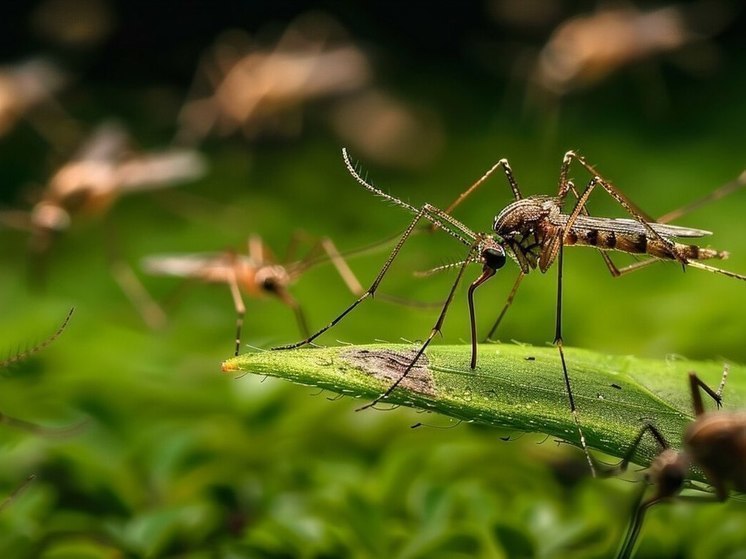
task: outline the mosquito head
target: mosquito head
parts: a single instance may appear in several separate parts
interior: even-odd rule
[[[256,272],[255,281],[265,293],[277,293],[287,286],[290,280],[290,278],[284,267],[275,265],[262,267]]]
[[[70,225],[70,216],[68,212],[59,205],[45,202],[39,202],[33,209],[31,213],[31,221],[33,226],[38,229],[49,232],[59,232],[67,229]]]
[[[689,466],[689,459],[685,453],[670,449],[666,449],[654,459],[649,470],[648,475],[650,481],[657,486],[656,493],[654,499],[655,501],[676,495],[681,489],[685,480]]]
[[[481,248],[480,254],[480,258],[486,268],[493,270],[501,269],[506,263],[506,256],[505,251],[501,245],[494,241]]]

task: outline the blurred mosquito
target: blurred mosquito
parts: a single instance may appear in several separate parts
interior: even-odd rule
[[[0,67],[0,137],[11,131],[19,119],[26,118],[35,129],[44,137],[55,143],[57,138],[50,137],[48,123],[43,118],[33,114],[35,108],[43,105],[47,112],[54,111],[57,119],[68,123],[69,119],[60,108],[56,106],[53,100],[53,94],[64,86],[68,79],[54,64],[48,60],[36,58],[13,65]]]
[[[179,143],[194,144],[212,133],[222,136],[231,134],[238,130],[250,137],[271,126],[297,133],[300,128],[300,108],[309,101],[335,97],[359,90],[368,84],[372,74],[368,61],[362,51],[347,40],[344,31],[338,23],[330,18],[319,14],[309,14],[299,18],[287,28],[272,48],[252,45],[248,38],[234,33],[221,41],[204,57],[196,76],[191,99],[186,102],[178,117],[181,128],[177,139]],[[208,90],[206,95],[198,97],[200,89]]]
[[[732,11],[725,5],[715,2],[669,5],[643,11],[629,5],[614,5],[600,8],[593,13],[574,16],[561,23],[555,30],[539,54],[531,79],[546,92],[559,96],[596,84],[623,67],[648,61],[660,55],[676,52],[699,42],[703,51],[709,47],[704,43],[706,39],[721,30],[733,17]],[[681,57],[679,61],[692,65],[692,57]],[[703,60],[712,63],[712,56],[699,58],[700,64]]]
[[[237,315],[235,347],[235,356],[239,353],[242,328],[246,310],[241,291],[253,298],[269,295],[277,298],[294,312],[301,336],[309,336],[309,331],[306,318],[301,306],[288,290],[289,286],[312,267],[327,261],[331,262],[348,288],[357,297],[365,291],[330,238],[324,237],[315,242],[302,259],[294,261],[294,254],[303,234],[298,231],[291,240],[285,256],[281,261],[277,260],[259,235],[251,235],[248,241],[248,254],[242,255],[232,252],[171,255],[154,255],[143,260],[143,267],[146,272],[157,275],[167,275],[195,279],[208,283],[225,283],[229,287]],[[375,247],[367,247],[346,253],[346,255],[361,253]],[[382,295],[386,299],[405,304],[407,303],[387,295]]]
[[[683,450],[672,449],[661,432],[651,423],[646,423],[637,435],[622,461],[613,471],[625,472],[646,432],[655,439],[660,451],[649,467],[646,477],[654,486],[653,495],[643,500],[647,487],[643,488],[618,555],[619,559],[631,557],[646,512],[652,505],[678,495],[682,489],[691,465],[700,468],[714,489],[716,500],[725,501],[731,489],[740,492],[746,492],[746,411],[720,411],[722,394],[729,369],[725,367],[719,388],[716,392],[706,384],[693,372],[689,373],[690,388],[695,417],[683,434]],[[710,396],[716,403],[718,411],[705,411],[701,392]]]
[[[30,231],[30,244],[33,267],[31,274],[33,280],[38,281],[45,276],[44,263],[56,237],[69,228],[73,220],[79,216],[100,216],[105,214],[121,195],[169,187],[178,182],[198,179],[204,174],[206,165],[201,155],[191,150],[178,149],[138,154],[130,148],[130,139],[124,128],[113,122],[108,122],[96,128],[74,157],[55,172],[30,211],[0,211],[0,221],[6,225]],[[163,321],[163,313],[151,299],[129,267],[121,259],[114,257],[111,266],[111,271],[123,291],[141,313],[146,323],[152,327],[158,327]]]
[[[562,279],[563,249],[565,245],[590,246],[599,249],[610,272],[615,276],[635,270],[657,260],[669,260],[742,280],[746,277],[701,263],[701,259],[726,258],[728,253],[675,242],[674,237],[695,238],[710,235],[707,231],[656,223],[640,211],[614,186],[602,177],[581,157],[570,151],[565,154],[561,168],[557,195],[523,197],[507,160],[503,158],[461,195],[444,211],[427,203],[417,208],[374,187],[361,177],[350,160],[347,150],[343,150],[344,161],[351,175],[369,191],[415,214],[413,219],[367,291],[325,327],[302,341],[274,349],[289,349],[308,344],[339,322],[365,299],[374,295],[380,283],[408,238],[422,219],[431,222],[434,227],[443,230],[468,248],[466,259],[452,266],[458,267],[457,276],[442,307],[440,314],[430,333],[401,377],[376,399],[359,409],[366,409],[387,398],[406,376],[442,327],[448,309],[468,265],[474,263],[482,265],[482,274],[469,285],[468,296],[472,348],[470,365],[473,370],[477,363],[477,336],[473,292],[506,264],[506,252],[520,267],[519,275],[490,334],[494,332],[511,303],[524,276],[537,267],[543,274],[557,260],[558,280],[554,344],[558,347],[571,412],[577,427],[580,442],[593,472],[593,466],[579,420],[563,350],[562,323]],[[494,220],[492,233],[476,233],[450,215],[451,211],[483,184],[489,176],[499,168],[503,170],[515,200],[500,212]],[[589,216],[586,204],[591,193],[599,186],[635,219],[595,218]],[[649,259],[618,270],[605,252],[610,250],[649,255]],[[573,160],[577,162],[593,177],[580,194],[568,177]],[[577,198],[571,213],[562,213],[562,207],[571,192]]]

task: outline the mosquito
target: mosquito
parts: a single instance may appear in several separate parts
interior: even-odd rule
[[[350,291],[357,297],[365,291],[346,261],[330,238],[324,236],[316,242],[302,259],[293,261],[296,246],[302,234],[297,232],[291,240],[285,257],[279,262],[258,234],[251,235],[247,241],[248,253],[243,255],[232,252],[170,255],[154,255],[143,260],[143,268],[150,274],[165,275],[196,279],[208,283],[223,283],[228,285],[237,315],[235,347],[235,355],[239,354],[241,335],[246,309],[241,293],[256,299],[264,295],[274,296],[293,311],[301,335],[308,336],[309,332],[306,318],[301,306],[289,291],[289,286],[311,267],[326,261],[330,261]],[[347,254],[363,252],[370,246]],[[383,296],[396,301],[395,297]]]
[[[652,505],[676,496],[682,489],[690,467],[695,466],[701,469],[714,489],[716,500],[725,501],[731,489],[740,492],[746,492],[746,411],[721,411],[722,395],[728,373],[726,365],[718,391],[713,390],[693,372],[689,373],[690,390],[695,417],[683,434],[683,450],[672,449],[661,432],[651,423],[646,423],[637,435],[625,456],[615,470],[622,473],[626,470],[645,434],[649,433],[656,441],[660,452],[650,465],[646,477],[655,487],[651,496],[643,500],[645,489],[641,494],[626,535],[618,555],[619,559],[630,557],[641,529],[645,513]],[[705,411],[701,392],[710,396],[717,405],[718,411]]]
[[[300,127],[300,111],[304,104],[316,100],[335,98],[361,90],[367,86],[372,77],[370,64],[362,51],[344,38],[346,32],[331,18],[315,14],[300,17],[286,28],[274,46],[252,45],[249,38],[233,33],[227,36],[205,55],[196,75],[192,93],[178,116],[181,129],[177,139],[179,143],[194,144],[212,133],[225,136],[241,130],[247,137],[255,136],[270,125],[289,131],[297,131]],[[198,98],[197,92],[201,89],[208,89],[207,95]]]
[[[731,17],[724,11],[690,3],[686,8],[680,5],[664,6],[649,10],[640,10],[628,5],[601,8],[592,13],[574,16],[561,23],[554,31],[540,52],[532,76],[533,81],[545,90],[559,96],[596,84],[623,67],[645,62],[661,55],[674,53],[692,45],[701,44],[728,24]],[[706,9],[708,17],[703,17]]]
[[[16,124],[22,118],[26,118],[35,129],[44,137],[54,143],[54,138],[48,132],[49,124],[44,118],[34,114],[34,109],[42,107],[48,111],[57,112],[55,116],[60,117],[68,124],[69,120],[60,108],[53,102],[53,95],[69,81],[68,77],[50,61],[42,58],[32,59],[9,66],[0,66],[0,137],[6,135]]]
[[[175,183],[197,179],[204,174],[206,167],[203,157],[194,150],[172,149],[155,152],[138,153],[131,148],[129,136],[123,127],[110,120],[96,128],[74,156],[53,174],[30,211],[0,211],[0,222],[12,227],[30,232],[29,244],[32,258],[31,278],[36,282],[44,277],[45,260],[53,245],[54,240],[71,226],[72,222],[79,217],[105,215],[120,196],[133,193],[169,187]],[[138,310],[147,324],[153,328],[159,327],[165,320],[162,310],[156,305],[127,264],[118,255],[112,255],[110,270],[122,290]]]
[[[406,376],[441,329],[452,300],[469,264],[481,264],[482,272],[469,286],[467,295],[471,330],[471,369],[477,366],[477,333],[474,305],[474,291],[495,275],[510,257],[518,264],[520,271],[501,312],[489,335],[494,332],[513,300],[523,277],[535,268],[544,273],[557,261],[557,298],[554,342],[558,349],[571,413],[575,422],[581,446],[584,450],[592,472],[594,468],[581,427],[564,355],[562,329],[562,282],[563,250],[566,245],[588,246],[599,249],[611,274],[617,276],[641,268],[654,261],[670,260],[745,281],[746,277],[704,264],[699,260],[727,258],[726,252],[676,242],[673,238],[696,238],[710,235],[708,231],[657,223],[648,217],[631,202],[611,183],[599,175],[593,167],[573,151],[566,152],[561,166],[557,196],[540,195],[523,197],[507,160],[503,158],[462,194],[444,211],[428,203],[418,208],[380,190],[363,179],[351,161],[347,150],[343,148],[342,155],[347,169],[357,182],[371,192],[415,215],[369,288],[329,324],[300,342],[275,348],[279,350],[296,348],[310,343],[339,322],[363,301],[373,295],[406,241],[422,220],[429,221],[434,227],[444,231],[468,248],[466,259],[456,264],[458,272],[437,319],[428,336],[402,375],[380,395],[359,410],[368,408],[387,398]],[[495,217],[491,234],[474,232],[449,213],[484,183],[490,175],[501,167],[515,199]],[[590,216],[586,206],[589,197],[596,187],[600,187],[635,219],[595,218]],[[647,254],[650,258],[620,269],[615,266],[606,252],[612,250],[636,254]],[[568,178],[574,160],[593,176],[580,193]],[[562,208],[571,193],[576,199],[571,213],[563,213]]]

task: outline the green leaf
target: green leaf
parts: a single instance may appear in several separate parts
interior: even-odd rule
[[[432,346],[385,402],[435,411],[455,418],[529,432],[542,432],[579,446],[578,433],[570,411],[558,353],[555,348],[500,344],[480,345],[478,366],[474,371],[469,368],[470,346]],[[724,366],[723,362],[697,362],[676,358],[657,360],[605,355],[581,349],[564,348],[581,426],[589,446],[621,458],[645,421],[653,422],[673,447],[679,447],[683,431],[693,416],[687,373],[694,370],[710,386],[718,387]],[[342,394],[371,400],[382,393],[401,373],[417,350],[409,345],[381,344],[249,353],[225,361],[222,369],[227,372],[239,371],[285,378],[301,384],[316,386]],[[724,392],[725,410],[746,407],[746,368],[731,365],[729,379]],[[653,441],[644,441],[634,458],[636,463],[647,465],[659,451]]]

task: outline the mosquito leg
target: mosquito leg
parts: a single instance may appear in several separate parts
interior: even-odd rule
[[[580,214],[595,186],[599,185],[626,211],[644,227],[649,239],[653,239],[669,249],[670,254],[684,266],[691,262],[675,250],[673,242],[664,238],[652,228],[650,224],[653,220],[635,205],[617,188],[607,181],[590,165],[581,157],[571,151],[566,153],[562,168],[558,196],[562,202],[567,194],[572,183],[567,180],[570,164],[574,159],[589,172],[593,177],[589,182],[581,195],[578,199],[565,227],[568,232]]]
[[[73,306],[69,311],[62,323],[54,333],[44,340],[30,348],[19,352],[12,356],[4,360],[0,361],[0,368],[6,367],[14,363],[21,361],[34,354],[42,350],[55,341],[62,333],[65,329],[75,309]]]
[[[604,472],[604,475],[615,475],[623,473],[627,470],[629,464],[632,460],[645,434],[649,432],[655,439],[661,451],[666,450],[670,448],[668,443],[658,429],[652,423],[646,422],[640,430],[631,444],[620,462],[610,470]]]
[[[716,392],[700,379],[695,372],[690,372],[689,377],[692,400],[695,416],[701,416],[704,412],[704,406],[701,395],[700,389],[709,395],[715,402],[719,409],[722,405],[722,399],[721,394],[726,381],[729,369],[725,365],[719,389]]]
[[[613,277],[617,277],[622,274],[617,267],[613,262],[607,252],[603,251],[598,251],[604,261],[605,264],[610,273]],[[575,187],[574,183],[568,180],[567,183],[570,192],[572,192],[577,201],[580,197],[580,195]],[[582,211],[583,215],[590,216],[590,213],[585,205],[582,205]]]
[[[558,349],[560,356],[566,389],[569,401],[570,410],[577,428],[581,446],[585,454],[593,476],[595,477],[595,467],[589,452],[584,434],[581,427],[578,414],[575,403],[565,359],[563,348],[562,327],[562,303],[563,251],[563,245],[562,238],[565,234],[561,231],[560,235],[558,256],[558,278],[555,331],[555,337],[554,342]]]
[[[583,158],[572,151],[568,151],[564,156],[561,168],[558,189],[558,198],[563,202],[572,183],[568,179],[569,170],[573,160],[577,161],[591,176],[598,178],[604,188],[629,214],[642,223],[648,223],[656,221],[640,209],[620,191],[610,183],[603,178],[598,171]]]
[[[445,210],[446,213],[450,213],[468,197],[476,191],[479,187],[483,185],[486,181],[498,168],[502,168],[505,174],[515,200],[521,200],[522,196],[519,188],[507,159],[503,158],[495,164],[479,179],[474,183],[465,191],[458,196]]]
[[[368,404],[357,409],[356,411],[361,411],[369,408],[375,405],[389,396],[409,373],[422,355],[436,334],[441,332],[442,326],[449,307],[454,297],[457,288],[463,276],[467,266],[474,260],[468,257],[460,268],[458,274],[444,303],[440,314],[428,337],[397,380],[389,386],[387,390]],[[475,244],[470,251],[470,256],[476,246]],[[412,225],[417,225],[415,220]]]
[[[689,203],[658,218],[657,223],[668,223],[676,219],[697,209],[702,206],[725,197],[745,186],[746,186],[746,171],[743,171],[738,178],[718,188],[699,199]]]
[[[26,488],[36,477],[34,474],[28,476],[26,480],[22,483],[9,495],[0,503],[0,511],[7,507],[13,500],[17,498],[19,494],[25,490]]]
[[[283,350],[296,348],[308,344],[341,321],[346,316],[364,300],[375,295],[377,288],[404,244],[421,219],[427,214],[428,210],[427,204],[420,209],[415,217],[406,229],[371,285],[368,290],[364,292],[349,306],[342,313],[321,329],[305,339],[297,343],[271,348],[274,350]]]
[[[265,262],[264,247],[264,243],[261,237],[257,234],[251,234],[247,243],[248,254],[250,258],[257,266],[261,266]]]
[[[639,492],[639,496],[635,500],[632,516],[629,527],[616,557],[618,559],[628,559],[631,557],[644,521],[645,514],[650,507],[656,500],[642,501],[646,488],[644,485]]]
[[[236,325],[235,348],[234,356],[238,356],[240,351],[241,337],[242,330],[246,309],[240,293],[236,275],[235,267],[231,265],[227,280],[227,282],[233,299],[235,309],[237,314]]]
[[[323,237],[320,241],[322,247],[350,291],[356,296],[360,296],[364,293],[364,289],[357,278],[348,265],[346,261],[339,252],[332,240],[327,237]]]
[[[500,313],[485,339],[489,341],[496,332],[508,309],[511,306],[518,289],[525,275],[525,273],[521,271],[517,277],[508,297]]]
[[[110,263],[110,270],[112,275],[122,291],[132,304],[137,310],[148,327],[155,330],[162,328],[166,324],[167,319],[164,311],[145,288],[142,283],[129,265],[122,260],[116,259]]]

